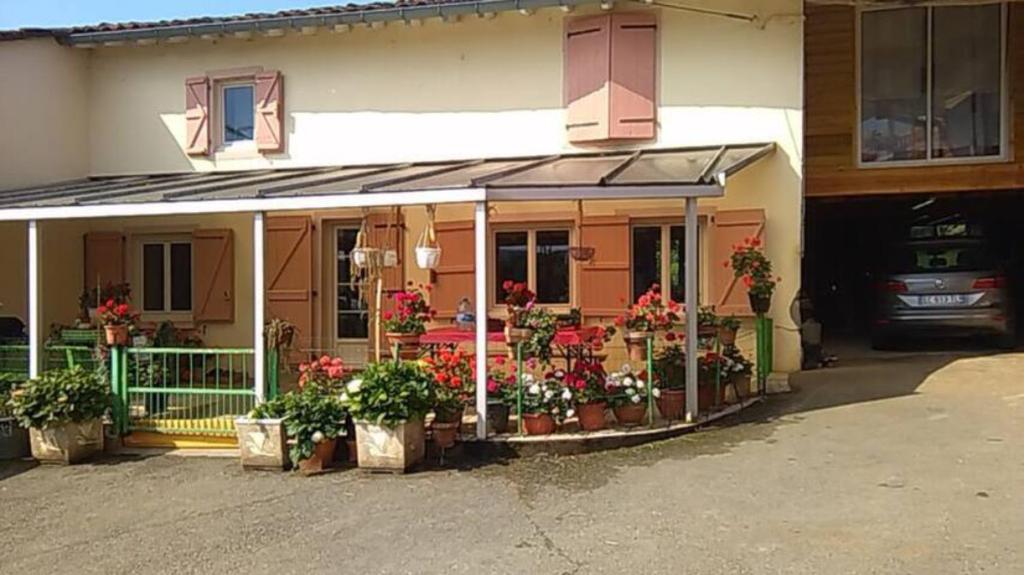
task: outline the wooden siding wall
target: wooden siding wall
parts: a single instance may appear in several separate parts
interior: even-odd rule
[[[867,169],[857,168],[856,45],[856,12],[852,7],[811,5],[806,6],[805,43],[805,143],[806,159],[805,190],[808,197],[929,192],[1012,189],[1024,186],[1024,153],[1015,150],[1015,142],[1024,142],[1024,95],[1024,78],[1024,5],[1011,5],[1008,21],[1007,68],[1009,92],[1009,122],[1010,138],[1009,161],[952,165],[947,164],[921,167],[888,167]]]

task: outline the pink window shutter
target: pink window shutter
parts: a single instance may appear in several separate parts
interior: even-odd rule
[[[206,76],[187,78],[185,86],[186,153],[190,155],[204,155],[209,153],[210,143],[210,80]]]
[[[595,141],[606,139],[608,134],[609,86],[611,39],[610,29],[611,20],[609,15],[581,17],[567,22],[565,41],[565,67],[564,72],[567,115],[566,125],[569,141],[573,143]]]
[[[611,15],[612,53],[610,65],[610,104],[609,139],[650,139],[655,137],[656,132],[657,22],[654,13],[622,13]]]
[[[280,152],[284,150],[283,76],[277,71],[267,71],[255,75],[256,104],[255,117],[255,138],[257,149],[266,152]]]

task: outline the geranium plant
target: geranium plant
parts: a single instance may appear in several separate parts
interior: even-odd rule
[[[723,365],[725,372],[729,377],[742,376],[748,376],[753,373],[754,363],[744,356],[738,347],[734,346],[727,346],[722,350]]]
[[[299,388],[316,387],[324,391],[335,391],[340,390],[344,382],[345,370],[343,360],[339,357],[332,357],[328,355],[323,355],[319,359],[306,363],[300,363],[298,384]]]
[[[341,398],[355,420],[369,422],[379,426],[394,427],[406,422],[423,419],[433,406],[434,400],[434,389],[432,376],[419,363],[410,361],[387,361],[368,365],[359,378],[349,381]]]
[[[558,422],[576,414],[573,408],[574,394],[567,386],[565,380],[566,372],[562,370],[554,370],[538,380],[533,374],[523,374],[523,414],[548,414]]]
[[[432,377],[434,386],[434,411],[438,421],[445,422],[457,422],[460,413],[473,399],[475,391],[476,363],[474,355],[458,347],[455,351],[444,349],[432,357],[426,357],[422,361],[426,369]]]
[[[655,356],[654,364],[655,376],[658,387],[665,389],[685,389],[685,374],[686,356],[685,351],[680,343],[684,338],[670,331],[665,338],[667,344],[660,348]]]
[[[564,382],[567,387],[574,392],[577,405],[591,403],[599,403],[606,400],[605,382],[607,375],[600,361],[583,359],[576,362],[572,370],[564,375]]]
[[[750,294],[756,297],[770,298],[780,278],[773,275],[771,262],[763,253],[761,240],[756,237],[748,237],[740,244],[734,245],[730,258],[724,265],[733,269],[734,276],[742,281]]]
[[[487,390],[488,396],[497,399],[507,406],[512,406],[516,405],[517,399],[517,391],[516,366],[509,363],[505,357],[497,356],[494,360],[488,371],[488,377]]]
[[[347,414],[342,401],[327,389],[316,385],[306,385],[299,390],[287,393],[257,406],[251,411],[249,416],[254,419],[284,419],[285,431],[292,441],[288,456],[297,467],[300,462],[313,457],[317,444],[337,438],[344,433]]]
[[[608,374],[606,379],[605,390],[610,403],[614,406],[637,405],[646,401],[649,391],[649,386],[644,375],[633,371],[630,365],[625,364],[618,371]],[[656,398],[659,394],[656,388],[653,392]]]
[[[118,301],[114,299],[108,299],[106,302],[98,307],[97,311],[100,323],[104,326],[132,326],[138,321],[138,315],[127,301]]]
[[[103,417],[110,404],[110,386],[98,372],[86,370],[80,366],[67,369],[47,371],[38,378],[16,386],[11,390],[8,404],[11,414],[22,427],[44,429],[69,423],[78,423]]]
[[[421,335],[426,332],[426,325],[435,317],[435,312],[428,303],[425,291],[429,291],[429,286],[420,285],[419,287],[410,287],[405,290],[395,293],[390,296],[395,301],[395,311],[385,311],[382,316],[384,320],[384,330],[389,333],[411,335]]]
[[[502,285],[506,295],[504,301],[506,305],[508,316],[506,321],[510,326],[520,328],[525,328],[524,313],[534,308],[536,301],[536,294],[528,288],[525,282],[515,282],[511,280],[505,280]]]
[[[639,297],[635,303],[629,306],[625,314],[617,317],[615,321],[616,325],[632,332],[652,332],[669,328],[680,319],[678,314],[680,307],[678,303],[671,300],[665,300],[662,296],[659,284],[653,284],[650,289]]]

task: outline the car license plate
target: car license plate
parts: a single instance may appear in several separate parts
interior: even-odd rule
[[[966,296],[958,294],[944,294],[940,295],[925,295],[919,296],[919,303],[923,306],[961,306],[966,305],[967,301]]]

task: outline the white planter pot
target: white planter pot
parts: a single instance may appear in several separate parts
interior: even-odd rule
[[[289,469],[291,464],[288,452],[287,438],[284,419],[252,419],[243,417],[235,420],[242,466],[246,469],[265,469],[284,470]]]
[[[365,421],[355,422],[358,460],[359,467],[367,469],[403,472],[425,459],[425,439],[424,424],[421,418],[392,427],[376,425]]]
[[[351,252],[351,257],[355,265],[359,268],[365,268],[369,266],[372,257],[376,257],[377,250],[374,248],[354,248]]]
[[[103,427],[101,419],[96,419],[77,423],[68,423],[63,425],[42,429],[30,428],[31,455],[42,463],[51,463],[72,464],[85,460],[94,455],[103,451]]]
[[[420,269],[435,269],[438,267],[441,255],[441,248],[435,247],[417,247],[415,250],[417,264]]]
[[[387,250],[383,252],[383,267],[393,268],[398,266],[398,255],[396,250]]]

